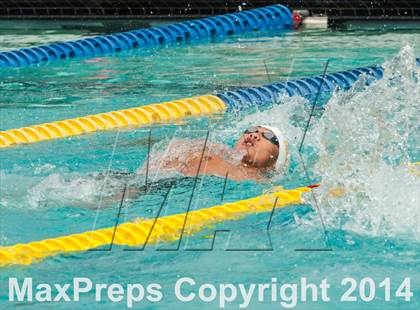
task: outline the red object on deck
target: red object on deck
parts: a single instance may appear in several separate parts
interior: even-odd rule
[[[302,16],[298,13],[297,12],[293,12],[292,18],[293,22],[293,27],[294,29],[298,29],[302,24],[303,20]]]

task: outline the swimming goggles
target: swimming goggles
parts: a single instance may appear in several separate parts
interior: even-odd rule
[[[249,128],[244,131],[245,134],[254,133],[260,133],[262,136],[264,138],[272,143],[277,146],[279,146],[279,142],[277,138],[274,134],[274,133],[268,130],[263,132],[258,130],[258,128],[254,126]]]

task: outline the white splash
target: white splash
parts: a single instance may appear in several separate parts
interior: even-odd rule
[[[327,225],[334,228],[354,231],[361,234],[376,236],[405,236],[419,240],[418,216],[420,205],[420,178],[409,171],[408,166],[409,161],[418,160],[418,151],[420,127],[419,115],[420,87],[418,78],[419,69],[416,64],[414,50],[409,46],[405,46],[396,57],[383,65],[385,70],[384,78],[361,90],[359,86],[344,94],[335,94],[328,103],[322,117],[310,132],[308,142],[319,150],[320,159],[315,167],[315,172],[322,177],[322,185],[319,192],[323,215]],[[345,194],[339,197],[332,195],[331,190],[341,188]]]
[[[122,187],[121,180],[103,175],[94,174],[82,176],[74,173],[53,173],[38,182],[28,190],[28,203],[33,208],[73,206],[87,208],[94,208],[99,206],[99,203],[103,197],[108,197],[120,191]]]

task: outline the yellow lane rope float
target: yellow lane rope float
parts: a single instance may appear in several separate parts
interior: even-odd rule
[[[199,116],[209,114],[220,113],[226,111],[226,105],[219,97],[212,95],[207,95],[190,98],[177,100],[161,103],[114,111],[70,119],[4,131],[0,131],[0,147],[9,147],[18,144],[24,144],[79,135],[93,132],[120,128],[144,126],[156,123],[173,121],[184,117]]]
[[[295,189],[278,191],[248,199],[197,210],[186,213],[171,215],[155,219],[149,219],[133,222],[129,222],[113,227],[39,241],[22,244],[17,244],[12,246],[0,247],[0,266],[15,265],[27,265],[39,261],[43,258],[65,253],[83,251],[95,248],[113,243],[117,245],[136,246],[148,244],[154,244],[179,240],[182,231],[186,234],[192,234],[212,224],[223,221],[238,219],[249,214],[272,211],[274,206],[278,208],[293,204],[298,204],[302,202],[302,194],[311,191],[311,187],[304,187]]]

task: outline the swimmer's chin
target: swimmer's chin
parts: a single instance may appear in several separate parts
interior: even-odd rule
[[[236,164],[242,164],[245,159],[248,155],[249,151],[245,148],[235,147],[230,153],[230,157],[232,161]]]
[[[254,146],[245,144],[241,144],[236,146],[234,150],[236,153],[237,151],[238,156],[241,155],[241,159],[242,158],[246,157],[249,153],[254,151]]]

